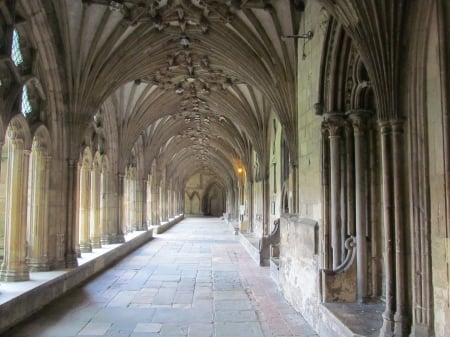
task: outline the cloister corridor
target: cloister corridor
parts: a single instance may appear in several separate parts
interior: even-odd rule
[[[228,223],[219,218],[205,217],[191,217],[183,220],[166,232],[158,235],[110,268],[45,307],[29,319],[3,334],[10,337],[40,336],[45,337],[94,336],[148,337],[157,336],[221,337],[318,336],[306,322],[284,299],[270,276],[268,268],[258,266],[244,248]]]

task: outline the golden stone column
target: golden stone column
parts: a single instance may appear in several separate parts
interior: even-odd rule
[[[151,202],[152,203],[151,210],[151,225],[156,226],[160,225],[160,207],[159,203],[160,199],[160,180],[152,176],[152,182],[151,191],[152,195]]]
[[[29,236],[28,240],[29,244],[27,261],[30,271],[45,271],[49,270],[48,251],[48,201],[49,173],[50,157],[47,157],[41,142],[35,141],[32,148],[31,159],[30,195]]]
[[[26,248],[27,194],[29,151],[24,150],[23,140],[18,137],[17,132],[13,129],[8,129],[8,135],[9,139],[7,168],[6,173],[6,180],[5,223],[5,235],[4,258],[0,268],[0,280],[8,282],[29,280],[29,274],[28,267],[26,263]]]
[[[101,248],[101,244],[100,240],[101,236],[100,223],[100,174],[99,170],[98,163],[94,163],[93,167],[90,173],[91,180],[90,183],[90,239],[92,248]]]
[[[111,225],[110,227],[112,213],[111,206],[111,193],[109,185],[110,183],[110,175],[108,171],[102,170],[100,177],[100,214],[100,239],[101,245],[109,244],[113,242],[111,242],[111,238],[113,233]]]
[[[92,247],[89,236],[90,232],[89,225],[89,202],[90,188],[89,173],[89,169],[85,163],[80,167],[79,174],[79,218],[79,240],[80,252],[92,252]]]

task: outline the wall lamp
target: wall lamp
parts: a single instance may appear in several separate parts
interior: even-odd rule
[[[312,39],[314,35],[312,31],[309,31],[305,34],[297,35],[293,35],[281,36],[281,39],[284,40],[289,39],[287,38],[292,38],[301,39],[310,40]]]

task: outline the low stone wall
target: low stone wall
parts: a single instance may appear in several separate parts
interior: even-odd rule
[[[180,215],[180,216],[162,224],[158,226],[153,227],[153,229],[155,232],[155,234],[159,234],[163,233],[179,222],[184,219],[184,215]]]
[[[76,268],[68,270],[60,275],[45,282],[0,305],[0,334],[36,312],[41,308],[87,280],[96,274],[104,270],[133,251],[149,241],[153,238],[153,230],[150,230],[120,245],[116,248],[105,253],[83,264]],[[168,229],[183,219],[182,215],[163,225],[163,231]],[[1,295],[1,285],[0,287],[0,297]]]
[[[280,242],[279,279],[279,286],[284,296],[304,317],[313,328],[317,331],[319,324],[319,308],[321,300],[320,291],[320,277],[318,259],[318,226],[317,222],[310,219],[299,218],[293,214],[289,216],[284,216],[280,218]]]

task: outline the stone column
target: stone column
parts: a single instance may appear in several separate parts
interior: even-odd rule
[[[100,241],[101,245],[104,245],[112,243],[111,237],[112,229],[110,225],[111,221],[110,216],[112,212],[111,207],[110,177],[109,172],[105,171],[102,171],[100,177],[100,202],[99,206],[100,210],[100,220],[99,218],[100,226]]]
[[[322,269],[331,270],[331,252],[330,245],[331,236],[330,213],[331,206],[330,203],[330,190],[329,167],[330,163],[329,154],[329,137],[328,124],[324,120],[321,130],[322,134],[321,157],[322,166],[321,164],[322,190],[323,199],[322,214],[323,221],[322,232],[322,241],[321,245],[322,255]]]
[[[29,273],[26,261],[27,246],[26,248],[27,196],[28,166],[29,158],[29,151],[23,150],[23,140],[18,137],[15,130],[8,130],[9,141],[8,152],[8,157],[5,184],[6,199],[5,202],[5,235],[4,258],[0,268],[0,280],[5,282],[20,281],[25,281],[29,280]]]
[[[160,211],[161,221],[164,222],[168,221],[167,206],[167,193],[166,178],[165,173],[164,171],[162,181],[160,187]]]
[[[77,250],[78,246],[78,232],[79,234],[77,216],[78,215],[77,208],[77,197],[79,192],[77,186],[79,182],[76,179],[78,170],[78,166],[75,160],[69,158],[68,163],[68,168],[67,175],[68,173],[67,192],[66,204],[67,214],[67,220],[65,236],[65,268],[74,268],[78,266],[77,256],[78,256]]]
[[[385,237],[384,239],[385,249],[385,280],[386,284],[385,297],[385,310],[383,314],[383,326],[380,333],[380,337],[389,337],[394,336],[395,293],[396,288],[395,279],[395,274],[394,245],[395,239],[393,211],[394,203],[392,195],[393,193],[393,179],[392,164],[391,141],[390,137],[391,133],[391,127],[389,122],[383,121],[380,124],[380,131],[382,170],[383,198],[383,217]]]
[[[340,173],[341,165],[340,145],[341,139],[342,118],[340,116],[332,115],[327,118],[329,132],[330,152],[330,171],[331,169],[330,180],[331,206],[331,234],[332,256],[332,266],[335,270],[341,263],[342,252],[341,231],[341,216],[340,212],[341,206],[340,200],[341,194],[341,171]]]
[[[97,163],[95,163],[90,173],[91,180],[90,181],[90,237],[91,243],[93,248],[101,248],[101,244],[100,215],[100,177],[99,168]]]
[[[115,228],[114,232],[115,234],[115,238],[114,243],[121,243],[125,242],[124,233],[124,175],[119,173],[117,175],[117,179],[114,183],[115,188],[114,199],[114,206],[113,206],[115,217],[113,220],[115,221]]]
[[[152,182],[151,177],[149,174],[148,177],[146,181],[146,214],[145,219],[146,227],[148,228],[150,227],[152,223],[151,218],[152,220]]]
[[[90,191],[89,172],[89,168],[85,165],[81,165],[79,172],[79,218],[79,243],[81,252],[92,252],[92,246],[90,242],[89,213],[90,209],[89,200]]]
[[[357,292],[357,299],[360,303],[365,301],[368,295],[368,261],[367,257],[368,251],[367,245],[366,218],[366,155],[367,149],[365,140],[367,137],[365,121],[367,117],[367,113],[363,111],[354,111],[350,113],[350,118],[352,122],[354,131],[354,148],[355,174],[354,178],[355,184],[355,200],[356,212],[355,216],[356,234]]]
[[[394,210],[395,232],[395,268],[396,290],[396,312],[394,317],[395,321],[395,336],[399,336],[403,337],[408,335],[409,326],[407,308],[408,304],[406,291],[407,277],[405,254],[405,240],[406,230],[404,212],[404,189],[405,183],[403,165],[404,156],[403,137],[403,120],[395,120],[391,121],[392,133],[392,140],[393,156],[392,160],[393,164],[394,184]]]
[[[152,196],[151,200],[152,204],[151,211],[151,222],[153,226],[157,226],[160,225],[160,203],[159,205],[160,199],[160,181],[154,177],[152,175],[152,183],[151,190]]]
[[[50,158],[46,156],[42,144],[38,141],[34,141],[31,158],[30,183],[31,183],[30,192],[30,208],[29,222],[30,220],[28,258],[27,260],[30,271],[45,271],[49,270],[48,252],[48,202],[49,172]]]

